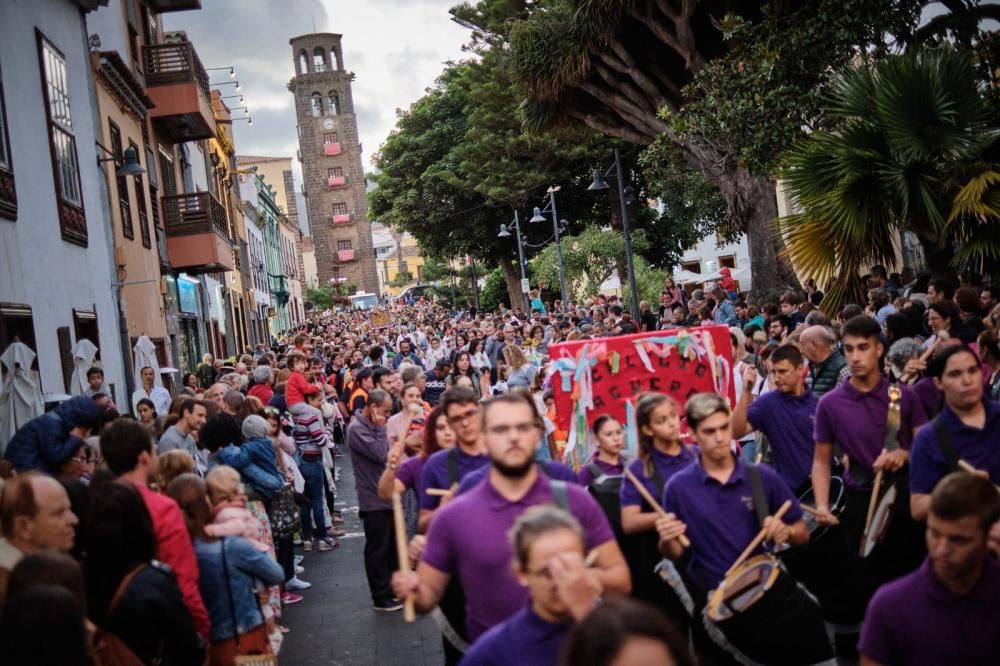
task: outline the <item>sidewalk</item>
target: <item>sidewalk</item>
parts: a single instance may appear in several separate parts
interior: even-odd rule
[[[443,663],[440,632],[429,617],[418,617],[414,624],[405,624],[402,611],[382,614],[373,610],[364,570],[363,558],[364,536],[358,515],[353,473],[349,456],[334,459],[342,471],[338,488],[337,508],[342,511],[347,536],[340,539],[340,547],[331,551],[305,553],[303,578],[314,586],[303,593],[303,602],[285,608],[282,622],[292,630],[286,635],[279,657],[280,663],[295,666],[316,664],[361,666],[378,665],[437,666]],[[295,553],[303,554],[300,548]]]

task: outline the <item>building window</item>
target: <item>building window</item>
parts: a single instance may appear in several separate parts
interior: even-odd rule
[[[4,98],[2,72],[0,72],[0,216],[13,220],[17,218],[17,202],[14,175],[8,133]]]
[[[310,102],[311,106],[311,113],[313,117],[320,117],[323,113],[323,99],[321,94],[315,91],[311,96]]]
[[[331,90],[328,94],[328,111],[329,115],[338,115],[340,112],[339,96],[336,92]]]
[[[337,251],[346,250],[353,250],[352,240],[337,240]]]
[[[31,308],[25,305],[0,303],[0,352],[5,351],[10,344],[16,341],[22,342],[37,353],[37,349]]]
[[[342,215],[348,213],[347,204],[345,203],[333,203],[332,205],[333,215]]]
[[[343,177],[343,167],[333,167],[328,169],[328,178]]]
[[[735,270],[736,262],[735,255],[726,255],[724,256],[719,256],[718,260],[720,267],[728,267]]]
[[[73,315],[75,339],[79,342],[82,338],[90,341],[99,348],[96,358],[100,360],[100,342],[97,316],[95,311],[78,310],[74,309]]]
[[[123,235],[129,239],[134,239],[134,227],[128,190],[128,180],[127,176],[116,174],[116,184]],[[116,170],[123,164],[123,149],[121,132],[118,126],[113,122],[109,120],[109,132],[112,152],[114,159],[113,165]]]
[[[338,142],[338,136],[336,132],[328,132],[323,134],[323,138],[324,144],[333,144]]]
[[[695,273],[701,273],[701,266],[699,261],[690,261],[686,262],[681,262],[681,268],[684,270]]]
[[[59,213],[62,235],[65,240],[86,246],[87,233],[77,152],[72,122],[71,101],[69,91],[69,77],[64,56],[36,29],[45,104]]]
[[[298,74],[305,74],[309,71],[308,68],[308,57],[305,50],[300,50],[297,62],[298,68]]]
[[[315,47],[313,54],[313,67],[315,72],[324,72],[326,69],[326,58],[324,49],[321,47]]]
[[[176,176],[173,164],[173,159],[165,152],[161,150],[159,154],[160,168],[161,176],[163,183],[163,194],[166,196],[177,195]]]
[[[144,181],[141,175],[135,175],[134,182],[136,198],[136,207],[138,211],[138,216],[142,243],[144,247],[151,248],[151,240],[149,224],[146,208],[146,197]],[[135,143],[130,141],[130,146],[135,152],[138,159],[140,155],[139,148]]]

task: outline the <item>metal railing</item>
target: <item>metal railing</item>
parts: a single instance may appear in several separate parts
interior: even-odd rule
[[[143,60],[147,86],[152,86],[178,83],[197,82],[206,97],[210,98],[209,78],[191,42],[178,42],[143,47]]]

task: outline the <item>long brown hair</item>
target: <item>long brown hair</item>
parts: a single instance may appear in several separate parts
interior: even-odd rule
[[[441,406],[439,405],[433,408],[426,419],[423,436],[423,446],[421,456],[425,459],[442,449],[436,437],[436,425],[439,418],[444,418],[444,413]]]
[[[651,478],[654,474],[651,451],[654,445],[653,437],[644,433],[643,428],[650,425],[652,412],[664,403],[672,405],[676,412],[680,414],[680,408],[676,400],[666,394],[658,393],[648,393],[640,395],[636,409],[636,415],[639,459],[643,462],[643,471],[647,478]]]

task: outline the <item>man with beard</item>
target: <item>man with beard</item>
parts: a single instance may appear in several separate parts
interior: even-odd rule
[[[582,487],[551,480],[537,469],[533,459],[542,434],[542,423],[531,396],[516,392],[499,396],[484,404],[482,411],[483,435],[492,466],[485,481],[436,512],[428,534],[426,550],[416,572],[397,572],[393,577],[393,590],[399,598],[412,594],[418,611],[428,612],[437,606],[451,577],[457,576],[465,590],[467,634],[472,643],[489,628],[513,615],[527,603],[529,594],[516,580],[511,564],[514,553],[507,535],[517,518],[530,506],[556,504],[574,516],[583,528],[586,552],[595,551],[595,576],[605,590],[627,594],[631,587],[627,566],[603,512],[594,499]]]

